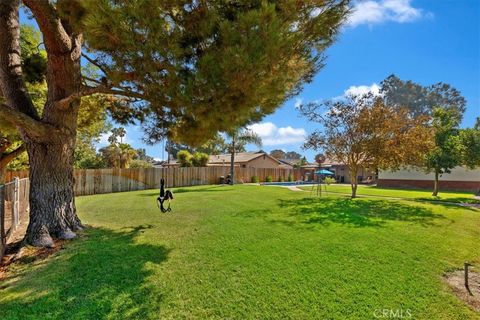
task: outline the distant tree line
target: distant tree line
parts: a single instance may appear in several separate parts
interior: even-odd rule
[[[404,81],[392,74],[382,82],[380,94],[349,95],[344,98],[315,103],[308,103],[299,107],[300,113],[310,121],[319,123],[322,127],[309,135],[303,147],[322,151],[328,157],[346,164],[350,171],[352,192],[352,197],[356,196],[358,171],[362,166],[374,170],[383,169],[396,170],[402,167],[413,166],[420,167],[426,172],[434,172],[434,184],[433,197],[439,193],[439,176],[445,173],[450,173],[454,167],[462,165],[472,168],[480,166],[480,120],[471,128],[461,129],[460,125],[466,106],[466,101],[459,91],[448,84],[440,83],[428,86],[423,86],[412,81]]]

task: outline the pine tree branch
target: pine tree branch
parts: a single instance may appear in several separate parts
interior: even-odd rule
[[[65,53],[70,51],[72,47],[72,41],[62,24],[61,20],[56,13],[54,6],[47,0],[23,0],[23,2],[31,11],[35,17],[35,19],[39,26],[44,38],[45,45],[48,51],[52,53],[56,52],[61,53]]]
[[[82,79],[88,81],[95,83],[99,85],[102,85],[102,82],[98,80],[85,76],[82,76]]]
[[[106,69],[95,59],[90,58],[89,56],[83,53],[82,52],[82,57],[86,59],[89,62],[98,68],[106,75],[108,75],[108,73]]]
[[[20,53],[20,36],[19,5],[19,1],[0,1],[0,81],[0,90],[7,104],[13,107],[34,119],[38,119],[39,117],[26,88],[24,83],[21,64],[22,65]]]
[[[0,119],[1,119],[25,131],[27,135],[35,139],[42,140],[45,138],[51,137],[58,130],[52,126],[46,124],[34,119],[27,115],[4,104],[0,104]]]
[[[95,87],[85,86],[79,91],[67,97],[56,102],[57,107],[63,110],[68,108],[71,102],[82,97],[100,93],[103,94],[119,95],[121,96],[134,98],[141,99],[145,98],[143,94],[129,90],[124,88],[118,89],[114,88],[104,85],[100,85]]]
[[[2,137],[0,139],[0,155],[2,154],[10,147],[11,143],[8,138]]]
[[[22,153],[26,151],[25,145],[23,144],[21,145],[12,151],[6,154],[0,155],[0,168],[6,167],[8,164]]]

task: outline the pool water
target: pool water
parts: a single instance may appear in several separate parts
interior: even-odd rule
[[[295,181],[291,182],[265,182],[260,184],[263,185],[275,185],[284,186],[301,185],[312,184],[315,182],[309,181]]]

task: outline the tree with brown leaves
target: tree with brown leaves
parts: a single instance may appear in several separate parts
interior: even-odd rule
[[[414,117],[407,109],[395,108],[386,105],[381,97],[369,94],[365,95],[351,95],[341,100],[332,100],[321,103],[313,103],[302,105],[299,109],[302,115],[310,121],[319,123],[324,127],[309,135],[303,147],[323,151],[327,157],[334,159],[345,164],[349,169],[351,180],[352,198],[356,197],[358,183],[357,173],[361,167],[373,169],[397,169],[402,166],[413,165],[418,165],[422,163],[424,155],[432,146],[432,133],[428,125],[429,118],[425,116]]]

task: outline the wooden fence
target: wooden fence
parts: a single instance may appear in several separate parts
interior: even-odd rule
[[[19,227],[22,223],[25,226],[28,221],[29,203],[29,178],[20,179],[16,178],[13,181],[0,186],[0,262],[4,252],[6,244],[9,239]]]
[[[211,167],[167,168],[112,169],[82,169],[74,171],[75,182],[74,189],[77,196],[109,193],[140,190],[159,188],[161,177],[165,179],[167,188],[201,185],[216,184],[220,182],[220,177],[229,174],[229,167],[219,166],[213,166]],[[266,180],[267,176],[271,176],[273,181],[287,181],[289,176],[294,180],[303,180],[304,171],[300,169],[260,168],[246,167],[248,168],[235,167],[235,179],[237,183],[247,183],[252,181],[252,177],[256,176],[262,182]],[[14,171],[6,173],[6,181],[10,181],[15,177],[28,177],[28,171]]]
[[[120,192],[160,188],[160,178],[165,178],[167,188],[214,184],[219,184],[221,176],[226,177],[229,172],[229,167],[219,166],[217,167],[164,168],[122,169],[89,169],[75,170],[74,174],[75,182],[74,189],[77,196]],[[6,243],[21,224],[28,222],[29,200],[29,186],[28,171],[13,171],[6,174],[6,185],[0,185],[0,261],[4,252]],[[271,176],[273,181],[286,181],[290,178],[295,181],[304,179],[304,171],[299,169],[247,168],[235,167],[235,179],[237,183],[247,183],[252,181],[252,177],[256,176],[260,182],[265,181],[267,177]],[[19,229],[17,233],[23,231]]]

